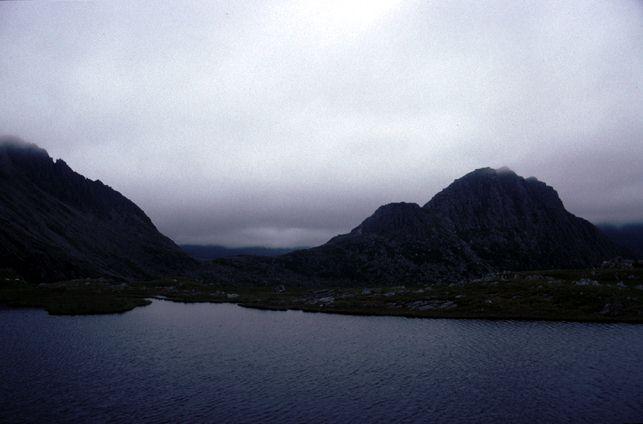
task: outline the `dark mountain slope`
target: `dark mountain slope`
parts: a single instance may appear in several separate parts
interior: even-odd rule
[[[621,251],[592,224],[567,212],[555,189],[532,177],[525,179],[506,169],[496,170],[485,168],[472,172],[457,180],[430,200],[423,208],[441,215],[451,221],[458,237],[469,245],[479,257],[494,268],[513,269],[577,268],[599,264],[604,259],[618,255]]]
[[[72,171],[63,160],[53,161],[45,150],[17,139],[4,137],[0,141],[0,267],[12,268],[28,279],[35,281],[51,281],[81,277],[107,276],[126,279],[148,278],[165,274],[173,274],[193,268],[195,262],[179,249],[171,240],[159,233],[151,221],[140,208],[119,193],[98,181],[92,181]]]
[[[395,284],[407,281],[429,281],[453,279],[454,276],[473,275],[488,271],[488,267],[480,261],[467,245],[457,238],[449,223],[441,217],[421,208],[417,204],[395,203],[380,207],[376,212],[348,234],[337,236],[324,245],[316,248],[290,253],[279,258],[288,269],[321,278],[346,282],[367,282],[371,284]]]
[[[288,270],[315,280],[320,279],[336,284],[362,284],[421,283],[444,280],[451,281],[492,271],[586,267],[600,264],[602,260],[619,255],[623,252],[590,223],[567,212],[554,189],[533,178],[525,179],[506,169],[496,170],[486,168],[477,170],[455,181],[421,208],[417,204],[399,203],[383,206],[348,234],[338,236],[319,247],[290,253],[277,258],[276,263]]]

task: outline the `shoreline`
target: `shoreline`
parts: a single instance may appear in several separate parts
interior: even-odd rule
[[[437,312],[427,313],[412,311],[399,311],[387,309],[376,309],[370,310],[352,309],[319,308],[293,305],[281,306],[266,304],[255,304],[222,300],[198,300],[176,299],[160,296],[147,296],[139,303],[108,311],[95,311],[71,312],[49,311],[46,306],[30,305],[14,305],[6,303],[0,303],[0,310],[25,309],[43,310],[52,316],[80,316],[117,315],[126,313],[138,308],[151,305],[153,301],[163,301],[187,304],[205,303],[212,304],[226,304],[235,305],[243,308],[264,311],[280,312],[295,311],[314,314],[322,314],[371,317],[393,317],[417,319],[481,320],[488,321],[555,322],[601,324],[624,324],[639,325],[643,324],[643,316],[639,319],[623,319],[616,317],[589,318],[567,317],[549,317],[530,315],[475,314],[441,313]]]
[[[550,322],[586,323],[603,324],[629,324],[638,325],[643,324],[643,316],[640,320],[632,319],[622,319],[607,317],[602,319],[588,318],[562,318],[527,316],[521,316],[508,315],[504,316],[490,315],[472,315],[468,316],[455,314],[450,315],[430,314],[421,314],[408,311],[398,312],[387,310],[372,311],[320,309],[301,307],[275,307],[268,305],[251,305],[242,303],[224,302],[210,302],[213,303],[227,303],[234,304],[240,307],[250,309],[279,312],[296,311],[308,313],[316,313],[336,315],[361,316],[386,317],[394,317],[418,319],[442,319],[465,320],[506,321],[512,321],[535,322],[539,321]]]
[[[531,271],[511,274],[492,275],[485,279],[456,283],[429,283],[421,286],[311,287],[216,285],[181,277],[124,283],[99,279],[83,279],[36,285],[14,280],[0,285],[0,303],[10,307],[34,307],[44,309],[52,315],[89,315],[127,312],[137,307],[149,304],[152,299],[186,303],[228,303],[251,309],[279,311],[293,310],[314,313],[361,316],[388,316],[412,318],[501,320],[643,324],[643,268],[633,269],[604,269]]]

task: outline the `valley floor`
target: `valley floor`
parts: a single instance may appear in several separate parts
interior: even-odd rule
[[[70,315],[118,313],[149,304],[152,297],[181,302],[226,302],[252,308],[276,310],[292,309],[313,312],[348,314],[440,318],[509,319],[643,323],[643,268],[628,269],[560,270],[494,274],[482,279],[450,284],[431,284],[416,286],[312,289],[283,287],[250,287],[216,286],[185,279],[167,279],[127,284],[100,280],[75,280],[35,286],[9,274],[0,277],[0,304],[15,307],[40,307],[55,315]]]

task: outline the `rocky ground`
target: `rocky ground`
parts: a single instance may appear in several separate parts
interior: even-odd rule
[[[216,286],[185,279],[168,279],[126,284],[103,279],[66,281],[52,284],[33,285],[10,273],[0,274],[0,302],[9,306],[45,308],[50,314],[82,314],[122,312],[148,304],[151,297],[183,302],[229,302],[252,308],[279,310],[293,309],[314,312],[371,315],[389,315],[413,317],[505,319],[531,319],[612,322],[643,322],[643,268],[607,268],[582,270],[558,270],[534,272],[508,272],[488,275],[484,278],[448,284],[430,284],[415,286],[310,289],[285,287],[281,285],[270,287]]]

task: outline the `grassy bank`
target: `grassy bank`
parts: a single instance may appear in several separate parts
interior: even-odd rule
[[[12,306],[42,307],[52,314],[89,314],[123,312],[149,303],[148,298],[155,297],[181,302],[229,302],[252,308],[279,310],[291,309],[327,313],[442,318],[515,319],[582,321],[599,322],[643,322],[643,269],[610,269],[606,270],[562,270],[507,273],[489,276],[484,279],[450,284],[429,284],[418,286],[313,289],[278,287],[215,286],[184,279],[166,279],[128,284],[97,280],[79,280],[34,286],[18,280],[5,281],[0,288],[0,303]]]
[[[140,306],[148,305],[150,301],[144,298],[120,293],[109,285],[93,283],[80,286],[74,282],[66,282],[49,285],[41,285],[37,286],[18,280],[0,282],[0,304],[12,307],[41,308],[53,315],[86,315],[120,313],[128,311]]]

